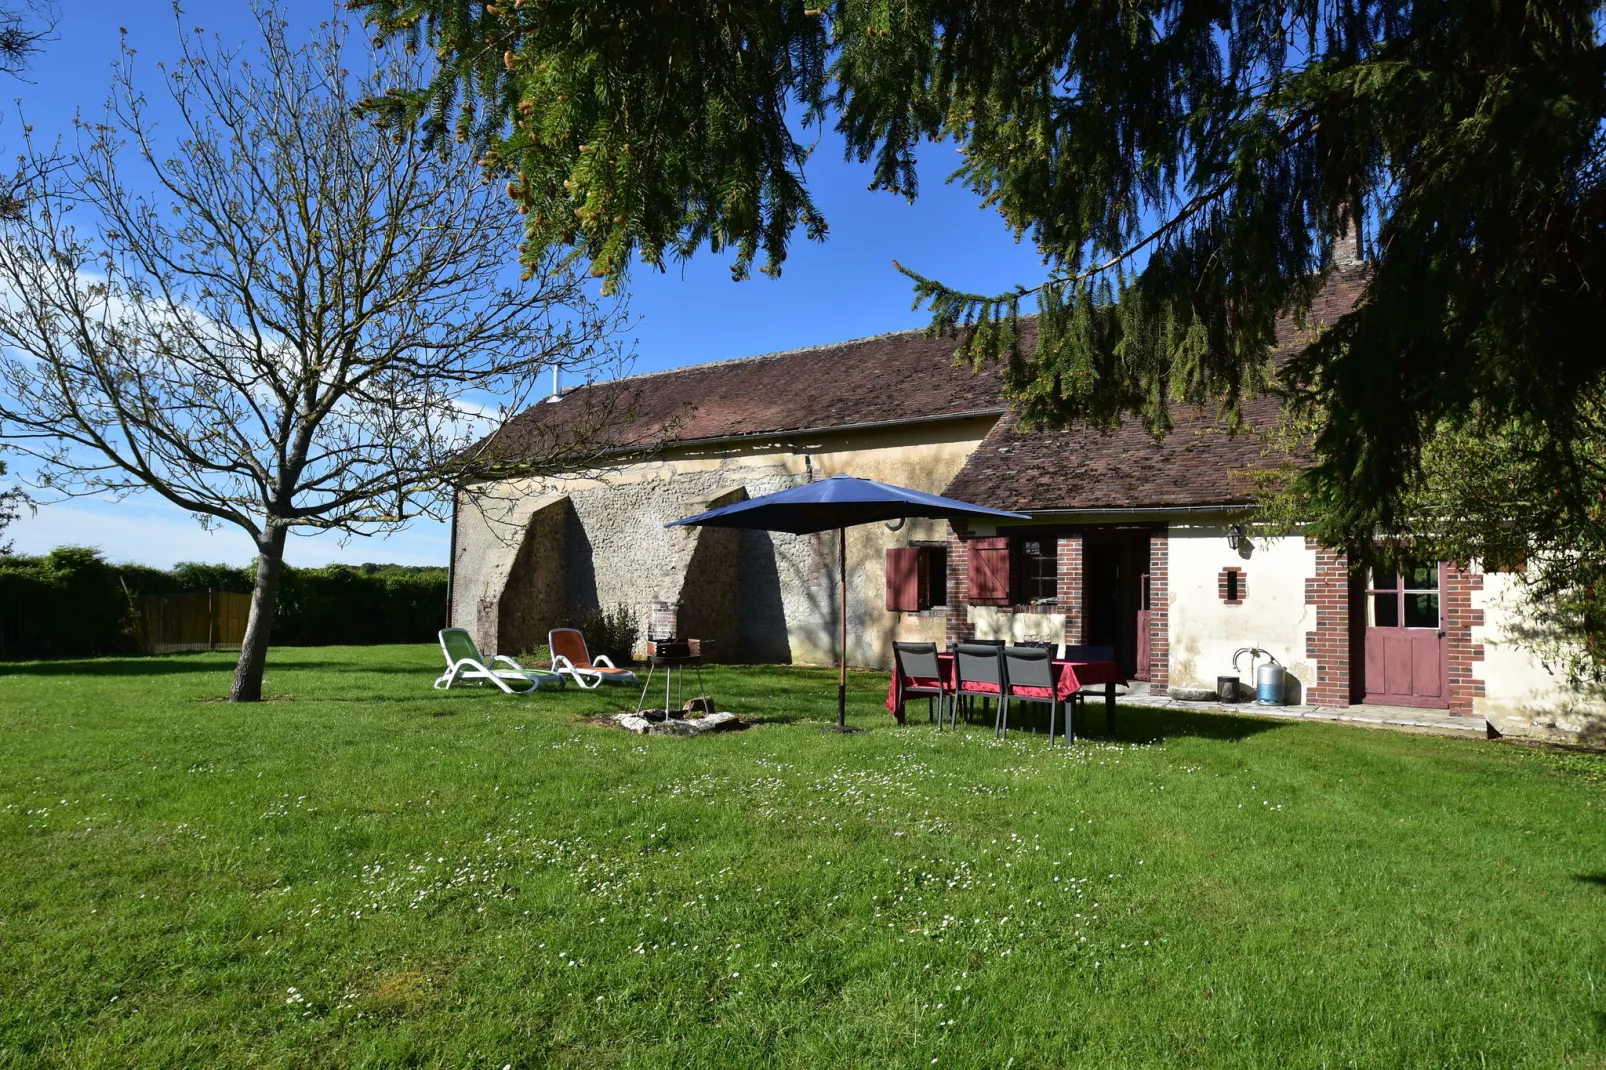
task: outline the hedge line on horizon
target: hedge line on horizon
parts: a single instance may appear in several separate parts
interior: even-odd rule
[[[182,563],[167,571],[138,564],[112,564],[93,548],[60,547],[42,556],[0,555],[0,660],[136,652],[142,596],[209,590],[250,593],[255,569],[216,564]],[[271,643],[299,646],[428,642],[445,623],[448,571],[443,567],[371,564],[334,564],[317,568],[286,568],[280,587]]]

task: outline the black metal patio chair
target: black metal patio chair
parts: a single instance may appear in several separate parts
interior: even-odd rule
[[[954,726],[957,727],[957,709],[961,698],[972,700],[979,698],[984,701],[995,700],[1001,705],[1004,679],[1003,655],[1004,647],[1002,642],[978,641],[959,643],[955,649],[956,670],[955,675]]]
[[[896,669],[900,675],[901,694],[906,698],[924,696],[928,698],[928,721],[934,713],[939,732],[951,690],[944,684],[936,644],[894,641]],[[912,681],[936,681],[936,687]]]
[[[1050,653],[1046,648],[1035,646],[1006,647],[1003,652],[1005,684],[1000,709],[1001,738],[1007,738],[1007,730],[1009,706],[1015,702],[1047,702],[1050,707],[1049,730],[1049,745],[1053,744],[1057,716],[1060,706],[1057,696],[1056,681]],[[1066,705],[1067,740],[1074,739],[1074,730],[1070,716],[1070,705]]]

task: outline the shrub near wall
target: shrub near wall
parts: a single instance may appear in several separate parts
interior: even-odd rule
[[[586,643],[587,651],[591,656],[605,655],[617,665],[628,665],[634,662],[634,652],[640,640],[641,630],[639,617],[631,607],[616,605],[610,609],[595,608],[567,619],[564,626],[572,627],[580,631]]]
[[[43,556],[0,555],[0,658],[9,659],[124,653],[137,649],[138,607],[143,595],[215,590],[249,594],[254,584],[254,570],[231,566],[183,563],[168,571],[133,564],[111,565],[94,549],[65,547]],[[368,564],[358,566],[334,565],[310,569],[286,568],[280,591],[271,642],[284,645],[356,645],[432,641],[444,622],[448,574],[445,568]]]

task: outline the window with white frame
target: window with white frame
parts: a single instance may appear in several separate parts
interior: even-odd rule
[[[1019,572],[1019,601],[1024,604],[1051,604],[1057,602],[1058,592],[1057,540],[1051,538],[1022,538],[1019,543],[1019,557],[1021,564]]]

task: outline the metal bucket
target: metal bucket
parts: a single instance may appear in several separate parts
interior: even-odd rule
[[[1228,704],[1239,703],[1242,699],[1240,688],[1240,678],[1236,676],[1218,676],[1216,682],[1216,689],[1219,701]]]
[[[1271,662],[1260,666],[1255,670],[1258,705],[1283,705],[1285,700],[1285,672],[1282,665]]]

